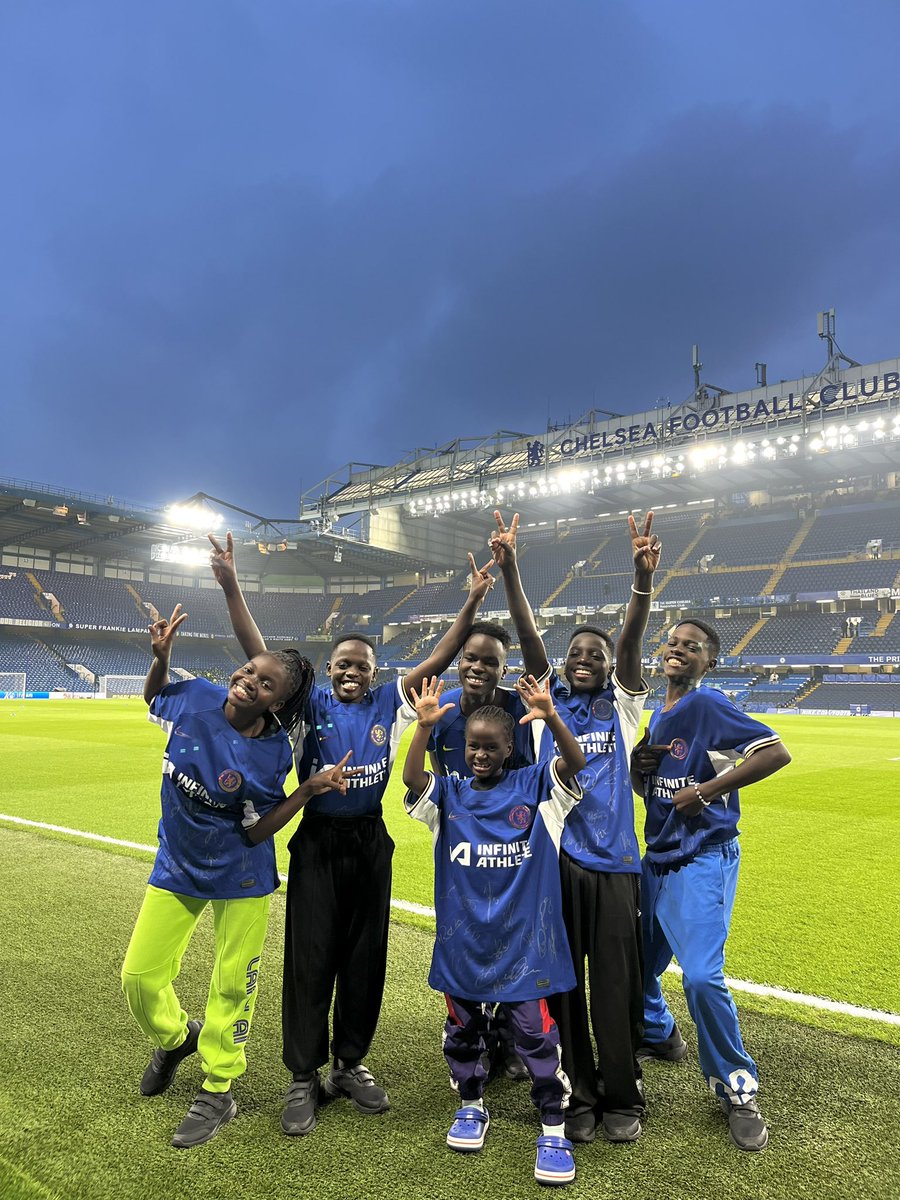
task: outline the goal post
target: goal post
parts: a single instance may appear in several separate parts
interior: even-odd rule
[[[24,699],[26,695],[26,672],[6,672],[0,671],[0,699]]]
[[[104,675],[100,677],[98,693],[100,698],[126,697],[143,697],[146,675]]]

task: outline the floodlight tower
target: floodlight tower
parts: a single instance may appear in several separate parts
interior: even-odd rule
[[[826,363],[818,373],[804,393],[802,416],[804,433],[807,429],[810,415],[824,419],[824,407],[814,398],[825,384],[838,384],[842,367],[859,367],[861,364],[844,354],[836,341],[836,316],[834,308],[817,313],[818,337],[827,343],[828,355]]]
[[[703,383],[701,378],[702,364],[700,357],[700,345],[695,343],[692,347],[692,362],[695,384],[693,396],[694,403],[698,406],[711,400],[713,408],[717,406],[721,397],[730,394],[730,390],[708,383]]]

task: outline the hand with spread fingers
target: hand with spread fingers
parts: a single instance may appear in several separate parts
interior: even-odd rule
[[[422,684],[421,693],[417,693],[415,689],[411,689],[410,695],[415,708],[419,726],[426,729],[434,726],[443,715],[456,706],[452,703],[441,705],[440,698],[443,688],[443,681],[432,675],[431,680],[425,679]]]
[[[307,780],[307,784],[312,794],[321,794],[328,791],[337,791],[342,794],[347,794],[350,779],[364,773],[364,767],[348,768],[346,765],[352,754],[350,749],[340,761],[340,762],[313,775]]]
[[[549,678],[542,684],[537,681],[533,675],[524,675],[516,682],[515,689],[530,710],[520,720],[519,724],[526,724],[536,720],[548,721],[556,712],[550,692]]]
[[[468,557],[471,570],[469,581],[470,596],[476,598],[479,604],[495,584],[495,577],[490,573],[490,569],[494,564],[494,560],[489,561],[484,567],[479,568],[473,555],[469,552]]]
[[[237,579],[234,555],[234,545],[232,533],[229,529],[226,534],[226,544],[224,548],[212,533],[208,533],[208,538],[212,546],[212,552],[210,556],[210,563],[216,581],[223,587],[230,584],[237,584]]]
[[[178,629],[187,618],[187,613],[182,612],[182,605],[177,603],[169,619],[160,618],[149,626],[149,630],[151,638],[151,652],[155,658],[168,663],[174,639]]]
[[[628,523],[632,544],[635,572],[653,574],[659,565],[662,543],[656,535],[651,533],[654,513],[650,510],[646,516],[643,532],[639,533],[633,515],[628,515]]]
[[[497,526],[497,531],[493,532],[489,540],[494,562],[502,569],[506,565],[515,561],[516,557],[516,541],[519,522],[519,514],[515,513],[512,518],[508,529],[499,511],[495,510],[494,515]]]

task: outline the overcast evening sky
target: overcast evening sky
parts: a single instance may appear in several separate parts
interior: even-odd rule
[[[824,360],[815,324],[818,309],[836,307],[840,346],[861,363],[900,355],[900,105],[896,73],[900,10],[897,0],[789,0],[301,0],[61,0],[39,3],[0,3],[0,398],[3,414],[0,474],[156,504],[204,491],[266,515],[292,515],[300,493],[351,459],[392,463],[410,449],[505,428],[537,433],[595,406],[627,413],[685,399],[692,385],[691,344],[699,341],[708,380],[735,390],[753,385],[755,360],[767,361],[771,381],[817,370]]]

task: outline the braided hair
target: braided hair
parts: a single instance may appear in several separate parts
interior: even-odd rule
[[[276,714],[279,721],[287,733],[291,734],[301,719],[311,692],[315,679],[315,671],[309,660],[292,647],[288,649],[270,652],[273,658],[280,662],[285,668],[288,678],[289,693],[282,706]]]
[[[466,724],[476,720],[499,725],[504,735],[510,742],[514,742],[515,730],[515,723],[511,714],[497,706],[487,705],[475,709],[470,715]]]

